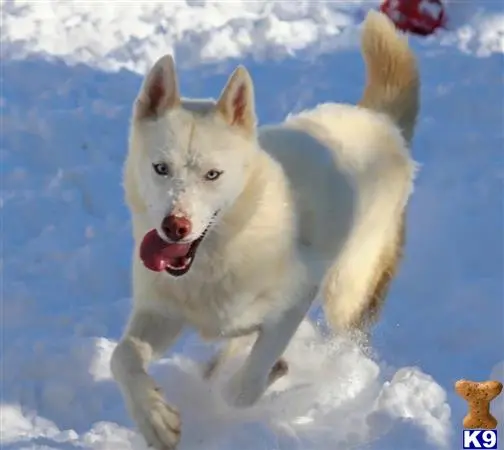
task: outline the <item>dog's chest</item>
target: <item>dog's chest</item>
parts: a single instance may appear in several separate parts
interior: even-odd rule
[[[244,286],[235,279],[231,274],[214,281],[199,281],[195,279],[189,279],[185,282],[171,283],[166,292],[166,297],[185,318],[193,326],[206,338],[217,338],[244,335],[256,330],[261,324],[274,307],[272,299],[258,289],[253,289],[249,286]]]

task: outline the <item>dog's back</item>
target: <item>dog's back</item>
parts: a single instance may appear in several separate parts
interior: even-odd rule
[[[374,316],[396,269],[404,239],[404,211],[412,186],[414,167],[407,148],[413,134],[418,111],[419,79],[415,59],[405,39],[396,32],[392,23],[380,13],[370,13],[364,24],[362,47],[368,75],[367,85],[358,106],[327,103],[289,118],[281,126],[265,127],[260,130],[260,145],[281,163],[292,187],[299,219],[300,247],[305,256],[312,259],[311,266],[326,273],[324,287],[326,315],[332,325],[341,329],[360,325]]]

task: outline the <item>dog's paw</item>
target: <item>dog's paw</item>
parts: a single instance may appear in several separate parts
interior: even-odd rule
[[[280,358],[275,364],[271,370],[268,379],[268,386],[272,385],[273,383],[287,374],[289,369],[288,363],[282,358]]]
[[[215,374],[219,365],[220,361],[219,355],[215,355],[212,359],[205,363],[201,366],[201,373],[204,380],[210,380]]]
[[[159,388],[151,388],[140,398],[129,402],[130,413],[140,431],[150,448],[158,450],[175,450],[180,440],[181,428],[181,423],[178,411],[166,402]]]

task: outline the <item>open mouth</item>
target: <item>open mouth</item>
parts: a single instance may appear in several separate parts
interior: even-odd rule
[[[176,246],[185,245],[189,248],[185,255],[177,256],[170,258],[166,261],[166,266],[164,270],[171,274],[173,276],[180,276],[188,272],[193,262],[197,249],[199,245],[202,241],[206,233],[207,228],[199,238],[192,242],[188,244],[171,244]]]
[[[161,238],[155,229],[148,232],[144,237],[140,246],[140,257],[144,265],[149,269],[156,272],[166,271],[171,275],[176,277],[181,276],[188,272],[192,265],[198,248],[208,231],[215,215],[212,219],[201,235],[195,240],[191,242],[180,242],[170,243]]]

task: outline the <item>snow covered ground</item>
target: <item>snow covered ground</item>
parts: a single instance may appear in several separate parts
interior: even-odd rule
[[[144,449],[110,377],[108,360],[126,319],[129,307],[130,226],[119,182],[130,106],[146,67],[161,54],[175,50],[184,95],[216,96],[236,61],[245,62],[255,80],[259,117],[264,124],[282,119],[286,114],[327,99],[356,101],[365,76],[356,46],[360,20],[378,2],[271,2],[114,2],[53,1],[2,1],[1,181],[2,295],[0,446],[6,450],[31,449]],[[405,259],[369,348],[323,335],[307,321],[287,352],[292,370],[256,407],[242,411],[229,410],[218,393],[226,374],[211,385],[201,382],[196,364],[211,351],[190,333],[151,370],[170,400],[180,407],[184,421],[182,450],[268,450],[307,449],[426,450],[459,448],[465,403],[452,392],[457,378],[504,380],[503,201],[503,90],[504,14],[498,1],[449,3],[450,29],[431,39],[411,38],[423,71],[422,112],[413,152],[421,167],[409,212],[409,232]],[[493,414],[504,424],[503,394],[493,404]],[[310,317],[321,318],[316,308]]]
[[[132,2],[128,1],[106,2],[102,0],[58,0],[12,1],[6,0],[2,13],[2,40],[7,40],[11,44],[3,47],[1,53],[11,58],[23,58],[32,53],[62,56],[66,61],[87,63],[105,69],[126,68],[143,72],[164,52],[174,52],[180,65],[191,66],[201,62],[214,63],[227,58],[239,58],[248,56],[265,61],[299,53],[312,56],[355,45],[355,25],[361,21],[367,11],[380,5],[380,0],[327,1],[323,0],[298,0],[294,2],[263,0],[259,1],[241,0],[224,1],[206,0]],[[440,39],[443,44],[481,55],[503,52],[504,46],[504,14],[499,1],[448,0],[450,22],[447,27],[451,30]],[[434,45],[439,45],[439,39],[432,39]]]

